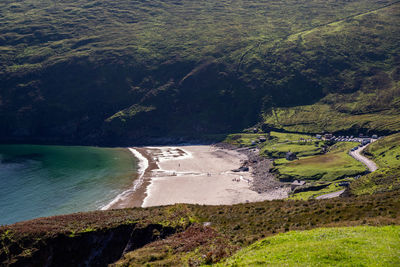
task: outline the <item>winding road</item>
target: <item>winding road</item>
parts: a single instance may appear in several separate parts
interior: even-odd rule
[[[378,166],[371,160],[367,158],[361,154],[362,152],[369,144],[364,146],[360,146],[357,150],[351,151],[349,153],[353,158],[363,163],[370,172],[375,172],[378,168]],[[327,199],[337,197],[341,195],[345,190],[345,189],[342,190],[326,194],[316,197],[316,199]],[[376,140],[372,140],[373,143]]]
[[[378,166],[371,160],[363,156],[361,153],[368,145],[360,147],[358,149],[349,153],[352,157],[361,162],[368,168],[370,172],[373,172],[377,170],[378,168]]]

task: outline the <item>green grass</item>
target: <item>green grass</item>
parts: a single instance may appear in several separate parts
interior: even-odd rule
[[[325,141],[321,141],[310,135],[291,133],[283,133],[272,131],[269,135],[264,133],[251,134],[245,133],[228,135],[224,142],[237,146],[252,146],[252,141],[257,141],[254,146],[260,148],[260,155],[275,159],[273,171],[277,173],[278,178],[284,180],[292,180],[296,179],[305,180],[312,180],[331,181],[343,178],[347,176],[353,176],[364,173],[366,170],[363,164],[348,155],[349,150],[359,143],[341,142],[329,147]],[[285,159],[286,153],[290,151],[294,152],[300,160],[288,161]],[[257,139],[261,136],[269,136],[266,142],[259,143]],[[322,154],[323,147],[327,146],[329,150],[326,154]]]
[[[299,141],[303,139],[307,140],[312,139],[316,139],[312,136],[308,134],[302,134],[290,133],[286,133],[271,131],[270,136],[276,140],[276,142],[286,142],[295,141]]]
[[[223,141],[223,142],[237,146],[250,146],[254,140],[258,145],[261,148],[265,147],[265,145],[274,144],[286,144],[292,142],[296,144],[302,140],[306,140],[315,139],[310,135],[306,134],[286,133],[272,131],[268,133],[242,133],[228,134]],[[259,143],[259,137],[266,137],[267,141],[264,143]]]
[[[265,145],[260,149],[260,154],[273,158],[284,158],[289,151],[295,153],[297,157],[305,157],[315,155],[322,153],[322,143],[318,142],[317,143],[313,142],[298,142],[276,143],[272,142]]]
[[[346,177],[347,176],[354,176],[361,173],[364,173],[366,170],[362,163],[358,162],[348,154],[349,150],[356,145],[355,143],[345,142],[341,143],[338,143],[331,147],[328,153],[321,155],[307,157],[292,161],[288,161],[284,159],[275,160],[275,165],[274,169],[277,173],[279,179],[286,180],[292,180],[296,179],[305,180],[318,180],[331,181]]]
[[[369,194],[373,194],[390,191],[399,190],[400,188],[400,166],[395,168],[381,168],[372,173],[370,173],[353,182],[350,187],[352,193],[358,195]]]
[[[231,134],[227,135],[223,142],[226,143],[236,146],[251,146],[253,141],[257,142],[258,143],[260,137],[265,136],[263,137],[268,137],[266,134],[262,133],[249,134],[247,133],[238,133],[234,134]]]
[[[325,131],[330,132],[345,132],[354,133],[366,131],[377,132],[391,132],[400,130],[400,117],[398,111],[398,103],[391,99],[381,104],[380,111],[373,113],[366,111],[363,112],[362,109],[367,109],[371,103],[377,103],[372,99],[366,98],[367,101],[359,103],[364,106],[355,108],[354,111],[342,110],[340,105],[347,101],[349,104],[356,100],[352,99],[355,94],[345,95],[336,94],[330,96],[331,100],[327,100],[323,99],[318,103],[312,105],[300,106],[289,108],[280,108],[273,110],[273,113],[264,113],[264,123],[272,127],[288,131],[292,131],[310,133],[320,133]],[[391,91],[382,90],[381,94],[385,94],[392,95]],[[387,106],[395,108],[387,111]],[[382,97],[384,100],[388,97]],[[374,99],[377,97],[375,94]]]
[[[395,266],[400,264],[400,226],[372,227],[362,226],[364,227],[340,228],[322,228],[309,231],[300,232],[296,231],[278,235],[264,239],[240,251],[235,255],[220,264],[216,264],[216,266],[319,266]]]
[[[400,166],[400,133],[395,134],[388,136],[384,137],[384,138],[377,141],[368,146],[365,151],[365,154],[372,159],[377,163],[379,167],[391,167],[391,168]]]

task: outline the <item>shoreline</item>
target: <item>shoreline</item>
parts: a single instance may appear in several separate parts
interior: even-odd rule
[[[288,196],[288,187],[284,186],[278,182],[273,180],[273,176],[268,174],[268,161],[261,161],[255,158],[255,153],[248,151],[240,151],[217,146],[203,145],[189,145],[185,146],[153,146],[129,148],[132,153],[138,158],[140,162],[146,162],[144,170],[142,165],[140,177],[134,182],[134,186],[119,195],[102,209],[113,209],[169,205],[177,203],[216,205],[227,205],[277,199],[282,199]],[[237,171],[237,169],[245,165],[249,167],[249,171]],[[260,180],[264,180],[260,187]],[[263,167],[266,170],[260,171]]]
[[[119,194],[109,203],[101,208],[101,210],[117,209],[129,207],[141,207],[141,195],[140,197],[141,188],[145,186],[145,175],[150,165],[149,160],[142,152],[140,152],[141,148],[127,148],[136,158],[138,161],[138,178],[133,181],[133,186]]]

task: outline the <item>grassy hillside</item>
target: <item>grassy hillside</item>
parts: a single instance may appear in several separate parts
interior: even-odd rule
[[[351,185],[351,191],[356,194],[370,194],[378,192],[392,191],[400,189],[400,133],[385,137],[369,145],[365,151],[365,155],[369,157],[377,163],[380,168],[374,172],[362,177]]]
[[[400,127],[399,107],[400,102],[399,67],[399,57],[394,54],[386,56],[379,56],[381,49],[390,47],[390,43],[399,42],[398,37],[390,36],[399,30],[399,27],[392,23],[399,20],[399,6],[397,4],[390,7],[371,12],[295,35],[291,38],[294,43],[286,49],[287,56],[292,60],[299,54],[308,59],[303,64],[310,65],[310,69],[301,71],[315,77],[319,84],[324,84],[326,95],[311,105],[298,105],[293,107],[274,106],[264,112],[263,117],[264,123],[269,127],[298,132],[315,133],[324,131],[349,133],[378,131],[384,133],[399,131]],[[323,68],[315,73],[315,62],[324,63]],[[324,76],[324,72],[336,78],[331,80]],[[381,36],[379,32],[385,28],[389,31]],[[302,51],[295,52],[300,42]],[[349,34],[357,29],[358,33]],[[357,34],[363,32],[362,36]],[[355,59],[356,54],[359,59]]]
[[[340,228],[321,228],[309,231],[301,232],[290,232],[278,235],[261,240],[242,250],[233,256],[217,266],[264,266],[266,265],[277,266],[287,265],[292,266],[318,266],[316,265],[341,266],[347,265],[356,266],[394,266],[400,264],[400,260],[398,256],[400,252],[400,226],[372,227],[367,227]]]
[[[383,138],[375,142],[368,146],[364,153],[367,156],[374,160],[378,165],[378,166],[383,168],[388,167],[400,167],[400,133],[397,134],[391,135]]]
[[[20,2],[7,0],[0,3],[0,106],[1,140],[32,140],[44,142],[119,143],[138,142],[161,136],[192,136],[241,130],[258,122],[262,113],[268,127],[300,131],[375,129],[381,131],[398,131],[399,64],[399,4],[392,0],[321,1],[317,0],[302,2],[291,0],[283,1],[190,1],[157,0],[153,1],[92,1],[86,0],[70,1],[32,0]],[[298,112],[300,118],[292,118],[293,106],[320,108],[325,112]],[[313,113],[318,113],[319,119],[314,119]],[[338,124],[338,118],[347,123]]]

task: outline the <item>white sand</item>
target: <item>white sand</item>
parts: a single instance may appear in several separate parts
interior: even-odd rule
[[[246,159],[245,155],[235,151],[219,149],[212,146],[181,146],[179,147],[149,147],[145,148],[147,153],[158,163],[159,169],[150,172],[151,182],[146,191],[147,195],[143,203],[143,207],[166,205],[178,203],[217,205],[231,204],[269,200],[287,197],[287,189],[277,189],[267,193],[259,194],[249,189],[250,183],[252,179],[250,172],[233,172],[230,170],[239,168],[242,161]],[[235,179],[240,181],[232,181]]]

